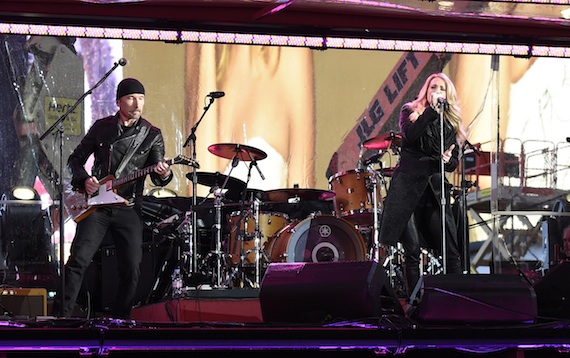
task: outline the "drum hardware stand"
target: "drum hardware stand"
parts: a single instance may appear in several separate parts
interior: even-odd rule
[[[436,256],[434,256],[432,252],[425,248],[422,247],[420,257],[420,276],[428,274],[433,275],[437,275],[443,273],[442,271],[443,267],[441,263]],[[425,256],[425,261],[424,259]]]
[[[254,220],[255,224],[254,231],[254,240],[255,260],[254,267],[255,273],[254,280],[253,284],[254,288],[260,288],[260,279],[261,249],[262,251],[261,244],[261,235],[259,225],[259,214],[260,210],[259,205],[259,199],[255,198],[253,203],[254,209]]]
[[[404,255],[402,244],[398,242],[396,246],[390,246],[386,248],[387,252],[386,260],[382,263],[381,263],[384,268],[387,269],[391,287],[395,289],[396,293],[400,296],[405,296],[405,280],[403,272],[403,264],[402,260]]]
[[[377,187],[378,181],[379,179],[381,184],[384,180],[383,177],[376,171],[371,168],[371,165],[368,165],[368,170],[371,174],[369,177],[372,188],[373,214],[373,232],[372,247],[370,251],[370,257],[379,262],[381,257],[380,252],[381,245],[379,239],[379,220],[380,210],[377,196],[379,195]]]
[[[240,277],[239,286],[244,288],[244,283],[246,279],[245,274],[243,268],[243,263],[250,251],[245,252],[245,241],[248,235],[248,226],[249,224],[247,219],[250,214],[250,209],[245,210],[240,210],[239,218],[234,226],[236,227],[237,233],[235,237],[236,239],[234,245],[238,245],[239,240],[239,261],[237,266],[233,267],[226,280],[225,285],[229,286],[231,282],[238,273],[241,274]],[[234,251],[234,248],[228,246],[228,250],[230,253]],[[240,229],[243,221],[244,229]],[[243,203],[245,200],[242,200]],[[231,238],[231,232],[230,235]]]
[[[208,254],[208,257],[215,256],[215,266],[212,279],[214,288],[222,288],[226,287],[222,276],[223,272],[222,267],[226,265],[225,260],[226,256],[222,249],[222,218],[223,196],[222,192],[226,185],[229,178],[228,176],[221,187],[215,186],[211,188],[214,198],[215,218],[213,227],[215,232],[215,249]]]
[[[188,250],[182,252],[179,246],[178,249],[177,256],[179,264],[182,261],[184,256],[188,257],[188,276],[192,273],[197,273],[193,270],[194,266],[194,262],[197,258],[196,248],[194,245],[194,241],[192,235],[193,231],[192,220],[193,212],[186,212],[183,220],[178,226],[176,230],[180,235],[183,240],[188,246]]]

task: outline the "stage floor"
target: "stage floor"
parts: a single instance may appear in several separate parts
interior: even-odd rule
[[[390,356],[415,357],[552,357],[567,356],[570,351],[570,320],[537,318],[531,322],[502,321],[496,317],[489,316],[477,322],[422,322],[413,310],[406,312],[390,309],[378,316],[343,318],[328,317],[326,321],[305,323],[289,322],[264,322],[258,289],[188,290],[184,298],[169,299],[135,308],[131,320],[119,320],[105,317],[68,319],[48,317],[38,317],[34,319],[19,319],[6,317],[0,323],[0,357],[77,357],[81,356],[138,357],[183,357],[218,357],[222,355],[257,357],[271,355],[300,357],[343,356],[357,357]],[[286,306],[294,302],[283,301],[270,308],[278,310],[280,305]]]

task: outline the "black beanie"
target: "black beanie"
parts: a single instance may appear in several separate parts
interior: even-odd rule
[[[117,100],[126,95],[135,93],[140,94],[145,94],[145,89],[141,82],[133,78],[125,78],[118,84],[117,89],[116,98]]]

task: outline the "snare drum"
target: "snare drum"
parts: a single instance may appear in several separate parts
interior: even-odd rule
[[[271,239],[267,250],[273,262],[315,262],[338,261],[360,261],[366,259],[366,246],[362,237],[352,224],[345,220],[331,215],[318,215],[299,221],[294,221],[282,229]]]
[[[371,225],[374,220],[374,200],[373,189],[376,184],[376,195],[378,210],[382,210],[381,178],[373,178],[374,173],[369,171],[357,170],[350,170],[335,174],[329,178],[329,188],[335,193],[334,202],[334,212],[337,217],[344,218],[357,225]],[[373,179],[377,179],[375,185],[374,183]]]
[[[243,218],[241,211],[236,211],[231,214],[229,221],[230,232],[228,252],[231,257],[231,263],[236,266],[240,261],[240,253],[243,245],[243,254],[247,254],[244,259],[244,264],[251,264],[255,263],[255,242],[254,238],[255,224],[255,220],[252,213]],[[261,240],[260,247],[263,248],[271,237],[288,224],[288,215],[284,213],[274,212],[262,212],[259,213],[259,228]]]

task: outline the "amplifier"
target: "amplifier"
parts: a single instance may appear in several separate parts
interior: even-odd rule
[[[47,312],[47,290],[43,288],[2,288],[0,291],[0,311],[6,315],[34,317],[41,316],[46,316]]]

